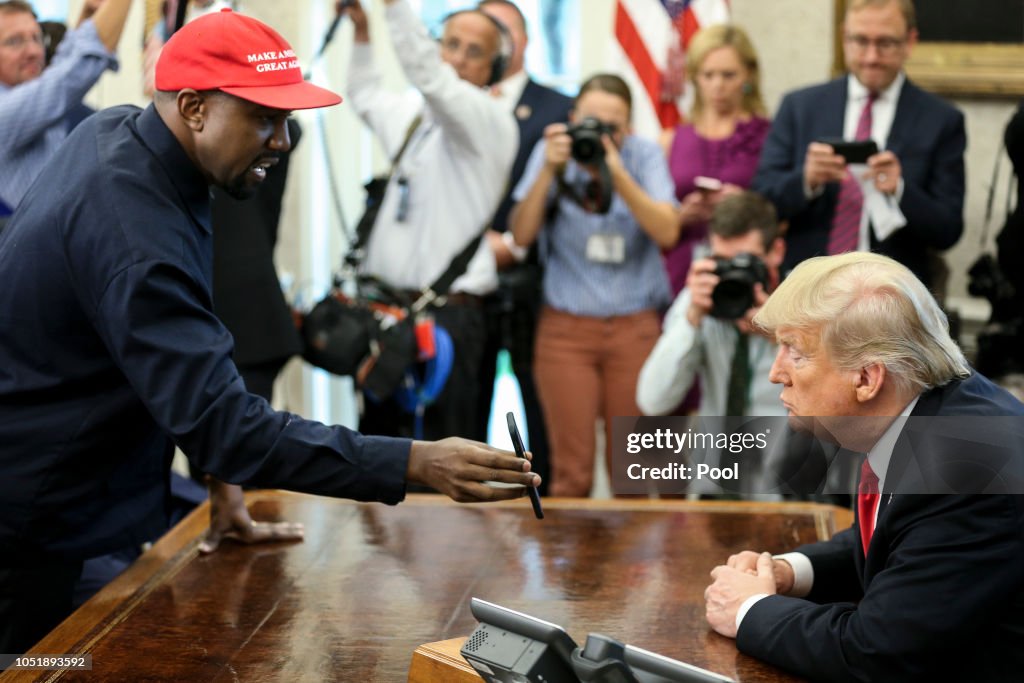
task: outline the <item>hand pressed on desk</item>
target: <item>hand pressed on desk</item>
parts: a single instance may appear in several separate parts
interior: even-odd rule
[[[205,554],[215,551],[222,540],[228,538],[248,544],[276,541],[303,540],[304,528],[302,524],[286,522],[257,522],[253,521],[245,504],[243,491],[240,486],[228,484],[208,476],[206,479],[210,497],[210,525],[204,540],[200,543],[199,551]]]

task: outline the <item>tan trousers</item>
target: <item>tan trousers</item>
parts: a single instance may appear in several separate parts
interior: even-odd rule
[[[600,318],[575,316],[545,306],[540,317],[535,344],[534,374],[549,436],[551,467],[550,496],[588,496],[592,486],[596,447],[595,426],[598,415],[604,417],[606,446],[611,443],[612,416],[635,416],[640,414],[635,398],[639,372],[660,335],[660,319],[653,309],[623,316]]]

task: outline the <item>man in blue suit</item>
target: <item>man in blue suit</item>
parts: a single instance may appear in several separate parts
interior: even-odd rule
[[[933,292],[938,284],[931,263],[935,251],[953,247],[963,232],[965,127],[962,114],[950,104],[921,90],[906,78],[903,67],[918,37],[912,0],[851,0],[843,26],[844,49],[848,76],[791,93],[784,98],[765,144],[753,187],[777,205],[781,219],[788,220],[786,271],[808,257],[858,249],[870,249],[890,256],[909,267]],[[859,188],[846,193],[847,164],[831,145],[818,142],[827,138],[873,139],[882,151],[869,158],[864,179],[892,206],[897,206],[905,218],[905,225],[888,235],[870,222],[855,202]],[[845,219],[852,234],[846,239],[839,236]]]
[[[545,426],[532,374],[533,341],[541,296],[542,272],[535,249],[532,253],[515,245],[508,230],[508,217],[512,207],[511,191],[518,183],[534,146],[543,136],[544,128],[551,123],[567,121],[572,104],[570,97],[536,82],[524,70],[524,58],[528,38],[525,19],[517,5],[509,0],[482,0],[477,6],[507,27],[512,38],[513,48],[503,80],[492,88],[492,93],[507,105],[514,114],[519,128],[520,144],[512,169],[507,193],[494,216],[488,238],[494,252],[499,272],[499,289],[486,300],[487,337],[480,374],[481,387],[488,398],[494,381],[496,353],[504,346],[512,353],[513,367],[522,391],[534,470],[547,482],[548,450]],[[481,411],[477,440],[486,441],[488,410]],[[546,493],[546,482],[542,487],[542,493]]]
[[[769,378],[782,385],[781,398],[795,427],[808,430],[850,451],[864,453],[854,525],[831,539],[776,556],[744,550],[711,572],[713,582],[705,592],[707,619],[716,632],[736,639],[739,650],[809,679],[834,681],[1019,680],[1024,667],[1024,496],[1019,495],[1024,454],[1024,405],[971,369],[949,334],[945,317],[917,277],[887,256],[863,253],[809,259],[795,269],[763,306],[753,322],[774,336],[780,345]]]

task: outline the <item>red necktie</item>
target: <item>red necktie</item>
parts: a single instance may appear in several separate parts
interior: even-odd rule
[[[855,250],[858,246],[863,204],[863,195],[858,182],[848,170],[840,186],[827,248],[829,256]],[[855,136],[855,140],[865,140],[871,137],[873,117],[872,112],[873,106],[878,96],[874,93],[869,93],[859,118]]]
[[[867,555],[870,540],[874,530],[876,513],[880,497],[878,485],[880,481],[871,467],[866,457],[862,463],[860,483],[858,487],[857,506],[858,520],[864,554]]]

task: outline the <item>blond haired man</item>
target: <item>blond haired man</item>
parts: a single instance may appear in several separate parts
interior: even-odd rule
[[[831,539],[778,556],[750,551],[739,552],[711,572],[713,583],[705,590],[707,620],[715,631],[736,639],[740,650],[812,680],[846,681],[917,680],[1017,680],[1024,666],[1024,505],[1019,494],[1023,404],[971,369],[949,335],[945,316],[917,278],[906,268],[883,255],[854,253],[808,260],[796,268],[765,304],[753,321],[776,337],[780,347],[771,371],[792,422],[851,451],[866,453],[854,525]],[[1003,458],[1003,470],[988,477],[1003,486],[981,485],[976,477],[958,478],[934,475],[971,471],[965,465],[987,465],[993,453]]]

